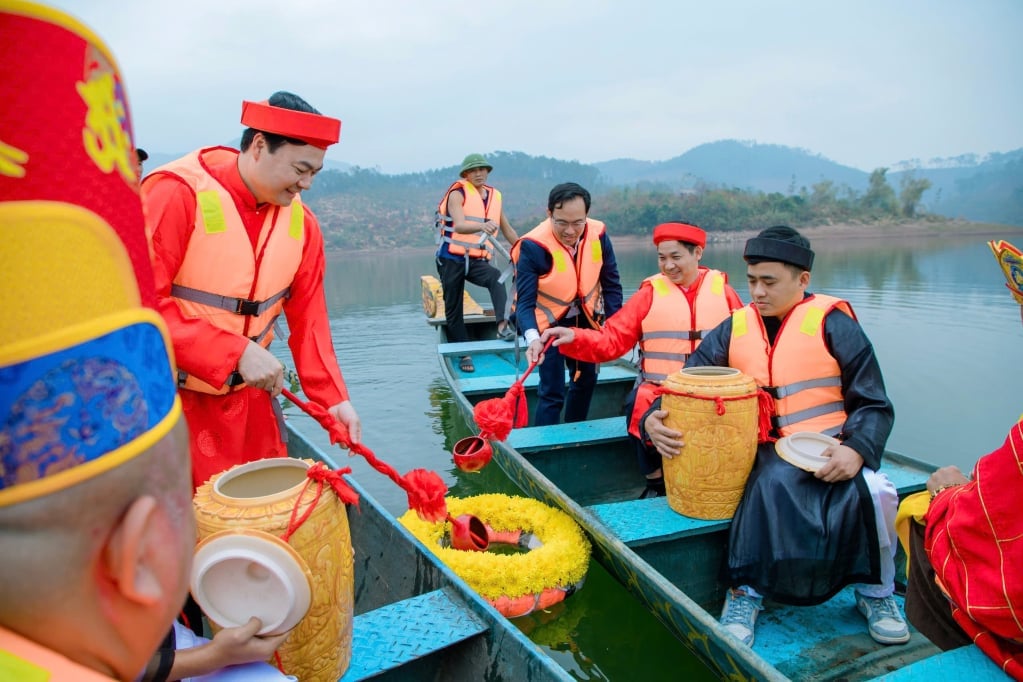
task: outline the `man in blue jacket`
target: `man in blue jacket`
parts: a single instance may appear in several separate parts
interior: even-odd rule
[[[553,326],[598,329],[604,319],[616,313],[622,306],[623,294],[613,249],[603,222],[588,217],[591,201],[589,192],[576,183],[563,183],[554,187],[549,195],[546,219],[519,240],[513,247],[511,254],[516,268],[515,319],[527,345],[526,358],[529,363],[540,362],[538,397],[534,426],[559,424],[563,407],[565,423],[586,420],[596,380],[596,365],[564,357],[554,346],[544,354],[539,334]],[[565,384],[566,365],[569,372],[569,385],[566,397]]]

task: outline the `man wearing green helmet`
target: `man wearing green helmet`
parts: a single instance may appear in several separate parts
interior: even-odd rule
[[[517,235],[502,211],[502,193],[486,183],[489,173],[493,168],[481,154],[469,154],[462,162],[459,179],[447,189],[437,208],[437,224],[441,241],[436,257],[437,270],[443,289],[447,337],[450,342],[463,342],[469,340],[463,317],[463,294],[466,281],[489,290],[498,326],[498,337],[507,340],[514,338],[514,330],[505,318],[507,295],[498,270],[490,264],[493,246],[491,242],[499,230],[510,245],[517,241]],[[462,372],[474,372],[471,356],[464,356],[459,363]]]

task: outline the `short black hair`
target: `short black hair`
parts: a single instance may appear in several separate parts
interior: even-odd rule
[[[586,212],[588,216],[591,204],[591,196],[589,192],[577,183],[569,182],[556,185],[550,192],[548,202],[548,211],[553,212],[554,209],[562,207],[564,203],[578,197],[582,197],[584,202]]]
[[[144,149],[140,148],[136,148],[136,154],[139,161],[142,162],[146,161],[149,157],[148,153]]]
[[[274,153],[282,144],[307,145],[305,141],[259,130],[249,127],[243,132],[240,144],[240,150],[244,152],[249,148],[257,132],[262,133],[267,142],[269,152]],[[302,98],[290,92],[284,91],[277,91],[270,96],[268,100],[269,105],[281,108],[320,115],[319,111],[310,105]]]

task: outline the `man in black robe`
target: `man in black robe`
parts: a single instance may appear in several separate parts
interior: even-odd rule
[[[894,519],[898,503],[897,491],[886,476],[877,472],[895,417],[872,346],[846,302],[808,292],[813,256],[808,240],[788,226],[771,227],[747,242],[744,254],[752,302],[709,333],[686,366],[732,366],[755,378],[773,397],[772,440],[803,430],[834,434],[840,442],[822,452],[828,461],[813,473],[795,467],[777,456],[774,442],[762,443],[731,526],[725,579],[733,587],[727,591],[721,624],[745,644],[752,645],[757,614],[763,609],[763,597],[787,604],[810,605],[826,601],[847,585],[856,583],[856,603],[874,640],[887,644],[905,643],[909,638],[908,628],[894,599]],[[645,435],[665,458],[683,454],[684,435],[663,425],[666,414],[656,403],[644,419]],[[801,361],[834,370],[797,383],[778,380],[783,375],[799,374]],[[801,410],[788,409],[794,398]]]

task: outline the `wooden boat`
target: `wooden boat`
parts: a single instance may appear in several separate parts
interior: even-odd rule
[[[360,505],[347,507],[355,560],[355,607],[351,666],[341,679],[345,682],[368,679],[421,680],[478,680],[487,679],[545,681],[574,679],[450,570],[373,499],[350,475],[345,481],[360,495]],[[341,464],[289,424],[289,456],[322,461],[334,470]]]
[[[754,648],[743,645],[717,623],[726,587],[718,577],[723,564],[730,522],[692,519],[672,511],[664,497],[637,499],[643,487],[623,417],[623,401],[637,378],[636,366],[621,360],[602,366],[587,422],[515,429],[504,443],[494,443],[494,461],[526,494],[566,511],[585,531],[593,544],[593,556],[662,622],[664,626],[721,678],[731,680],[926,680],[951,669],[977,679],[1004,679],[1004,675],[975,645],[944,653],[914,630],[909,644],[883,647],[870,639],[850,586],[824,604],[813,607],[790,607],[773,604],[758,617]],[[473,428],[473,405],[483,400],[501,397],[527,367],[512,341],[493,340],[497,329],[492,316],[480,315],[468,322],[474,342],[446,343],[442,308],[432,315],[426,306],[428,322],[439,329],[438,352],[441,368],[467,423]],[[903,496],[923,489],[932,465],[887,451],[881,471],[887,474]],[[538,377],[535,371],[524,382],[532,416]],[[458,357],[472,355],[476,372],[464,373],[458,367]],[[432,285],[423,277],[424,302]],[[896,557],[896,567],[905,568],[905,556]]]

